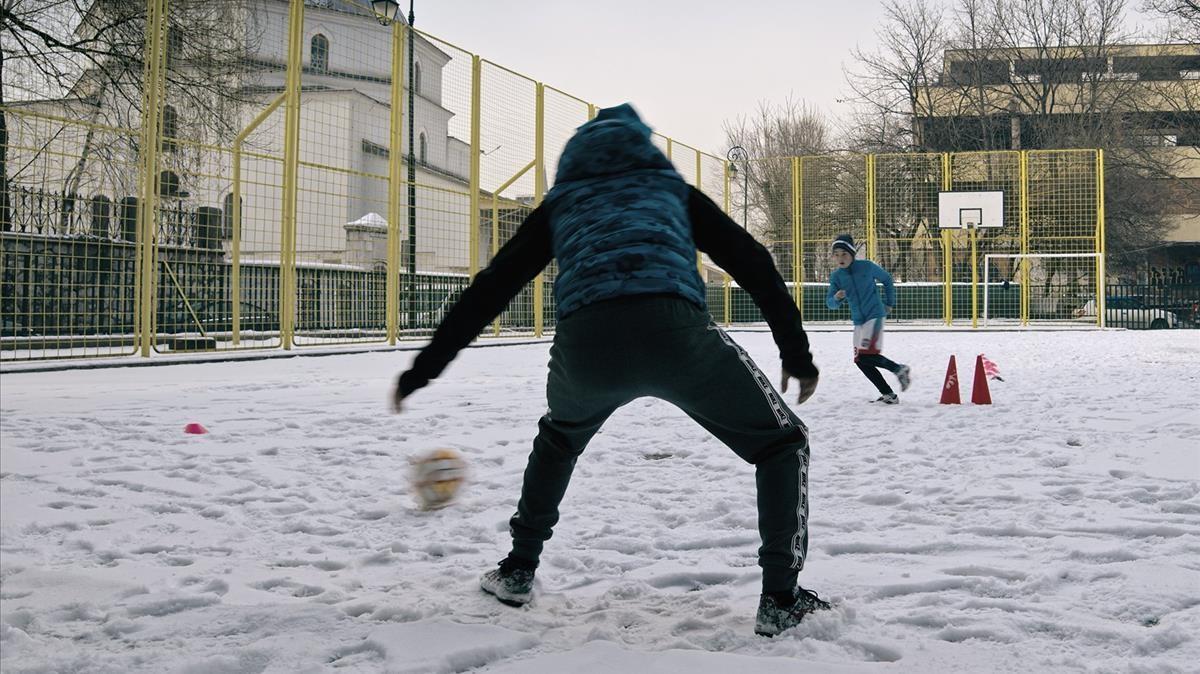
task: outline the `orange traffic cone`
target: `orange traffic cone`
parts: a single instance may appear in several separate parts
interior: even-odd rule
[[[973,404],[986,405],[992,404],[987,379],[988,379],[983,361],[982,354],[977,357],[971,401]]]
[[[193,422],[187,424],[184,428],[184,432],[187,434],[194,434],[199,435],[208,433],[207,429],[202,425],[198,423]]]
[[[961,404],[957,371],[955,356],[951,355],[949,361],[944,384],[941,395],[940,404]]]

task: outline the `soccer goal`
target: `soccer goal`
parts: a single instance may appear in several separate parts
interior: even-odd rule
[[[1098,253],[1028,253],[1024,254],[985,254],[984,259],[982,319],[984,325],[1029,325],[1032,320],[1041,323],[1067,323],[1105,327],[1105,272],[1103,256]]]

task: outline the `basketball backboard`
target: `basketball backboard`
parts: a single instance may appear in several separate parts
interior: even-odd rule
[[[950,229],[966,229],[992,227],[1002,227],[1004,222],[1003,213],[1003,191],[982,191],[970,192],[960,191],[958,192],[939,192],[939,227]]]

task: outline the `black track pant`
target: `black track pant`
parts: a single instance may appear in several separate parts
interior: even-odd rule
[[[856,356],[855,361],[857,366],[870,381],[874,384],[881,394],[890,394],[894,392],[877,368],[881,368],[896,374],[901,366],[880,354],[861,354]]]
[[[584,307],[558,323],[551,354],[547,387],[548,413],[542,417],[525,472],[518,512],[510,519],[514,557],[536,561],[559,518],[559,507],[578,457],[605,420],[619,407],[639,397],[652,396],[673,403],[756,468],[758,523],[760,536],[759,563],[763,570],[763,592],[784,592],[793,589],[807,552],[807,481],[809,450],[806,427],[783,402],[778,393],[742,348],[714,324],[708,314],[684,299],[667,296],[640,296],[607,301]]]

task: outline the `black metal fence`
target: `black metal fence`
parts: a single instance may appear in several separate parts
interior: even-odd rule
[[[137,245],[117,239],[100,238],[88,233],[69,236],[0,232],[0,337],[122,336],[134,334]],[[233,267],[220,249],[159,245],[157,257],[155,332],[163,334],[231,331]],[[303,266],[297,268],[297,331],[318,339],[325,333],[384,334],[386,312],[386,275],[385,271]],[[271,262],[239,265],[241,329],[268,334],[279,330],[280,266]],[[415,278],[415,302],[402,297],[400,327],[406,330],[427,330],[435,327],[469,282],[465,274],[420,274]],[[400,292],[410,287],[401,272]]]
[[[1106,299],[1105,317],[1107,326],[1136,329],[1200,328],[1200,283],[1175,283],[1169,284],[1156,283],[1152,284],[1109,284]]]

